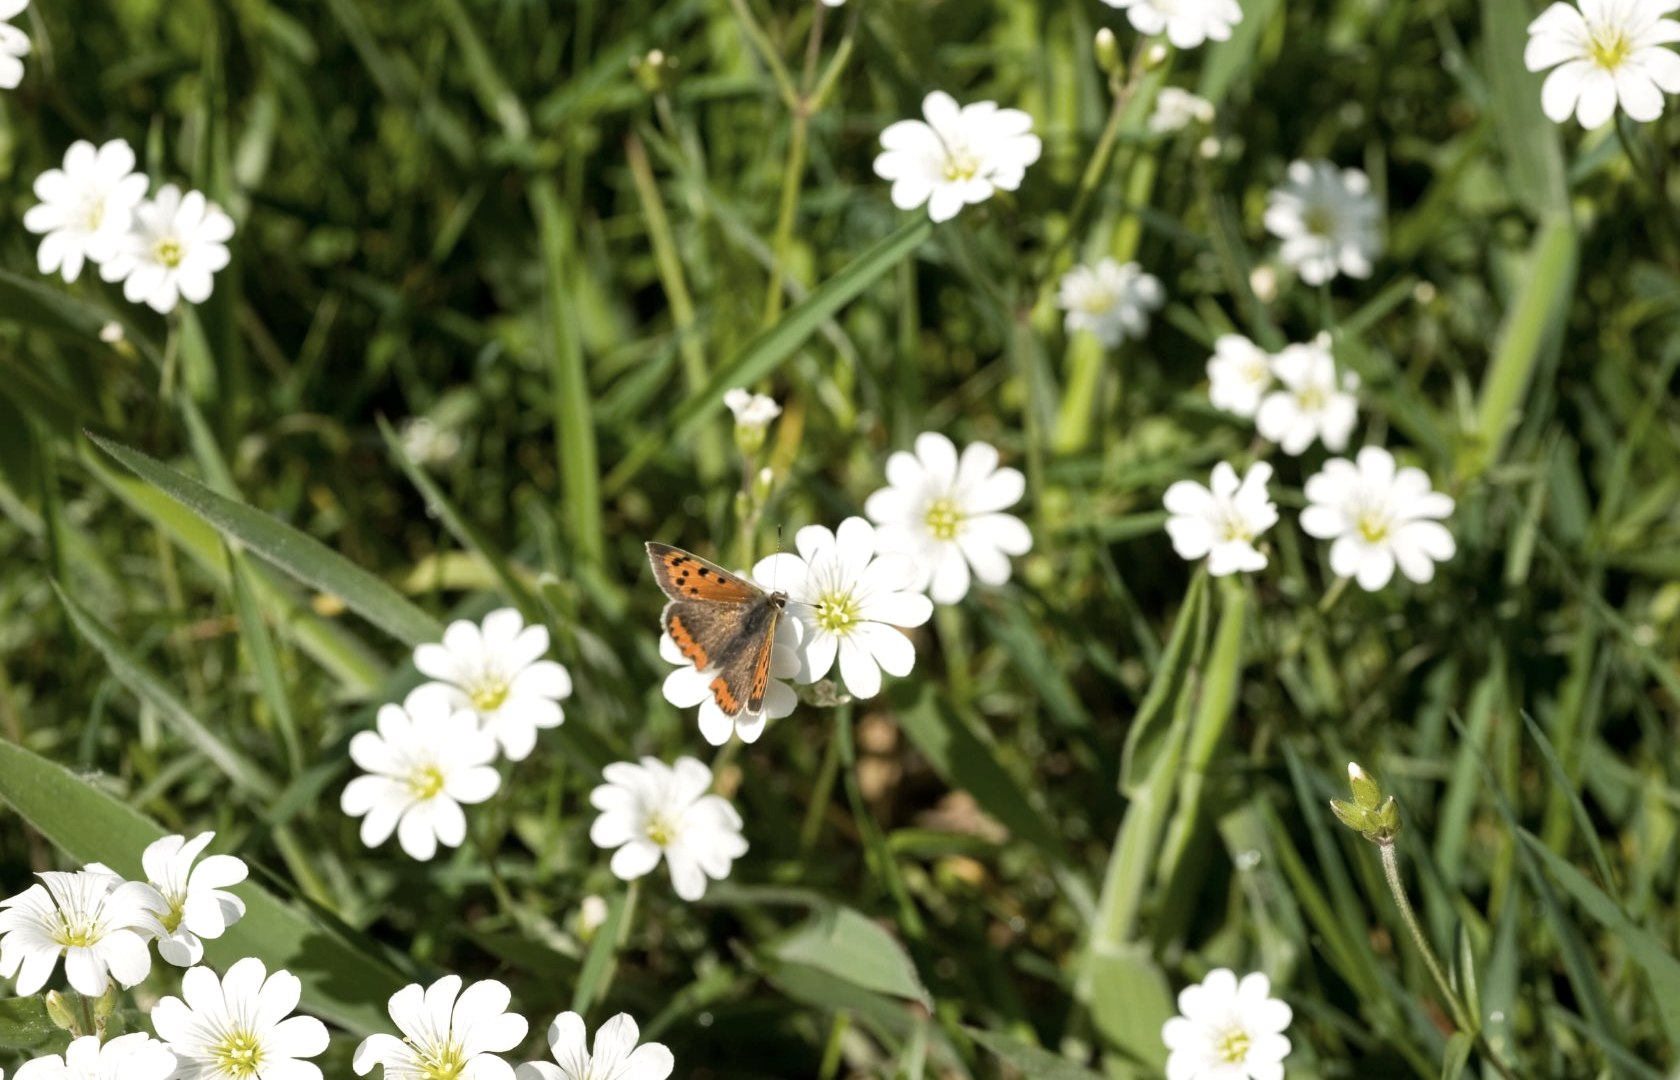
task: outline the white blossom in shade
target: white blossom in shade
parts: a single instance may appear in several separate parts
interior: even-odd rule
[[[496,980],[477,981],[463,991],[461,977],[449,974],[426,987],[412,983],[389,998],[389,1013],[404,1038],[381,1033],[366,1038],[354,1052],[353,1067],[357,1075],[367,1075],[375,1065],[383,1065],[386,1080],[514,1080],[514,1069],[499,1056],[515,1049],[525,1040],[529,1025],[523,1017],[506,1011],[512,996],[507,986]]]
[[[14,1080],[173,1080],[177,1075],[178,1062],[169,1049],[143,1031],[112,1038],[102,1045],[98,1035],[87,1035],[73,1040],[62,1055],[56,1054],[35,1059],[22,1066],[14,1075]]]
[[[564,722],[560,701],[570,696],[573,684],[565,666],[542,658],[549,648],[549,631],[542,625],[526,626],[518,610],[505,607],[488,613],[481,626],[462,619],[447,626],[441,644],[423,644],[416,648],[413,661],[420,672],[440,682],[432,685],[456,708],[472,712],[510,760],[524,760],[535,747],[538,729],[552,729]]]
[[[363,843],[374,848],[396,832],[402,849],[416,860],[430,860],[439,844],[457,848],[466,836],[466,820],[460,805],[484,802],[499,788],[500,776],[492,766],[497,749],[492,735],[479,729],[469,712],[454,710],[445,696],[424,685],[409,694],[402,705],[388,704],[378,709],[375,731],[363,731],[351,738],[350,757],[367,774],[353,779],[342,792],[341,807],[346,814],[363,818],[360,832]]]
[[[1188,560],[1208,559],[1208,571],[1213,577],[1262,570],[1267,564],[1267,557],[1255,547],[1254,540],[1278,521],[1278,512],[1266,489],[1273,472],[1271,466],[1263,462],[1252,464],[1240,482],[1232,465],[1222,461],[1213,470],[1208,488],[1190,479],[1176,482],[1166,490],[1163,503],[1171,516],[1165,525],[1177,554]]]
[[[112,978],[126,988],[138,984],[151,971],[149,941],[163,931],[149,905],[156,898],[148,885],[126,881],[101,866],[77,872],[43,872],[37,875],[42,882],[0,903],[0,977],[17,976],[16,992],[20,997],[34,994],[46,984],[61,954],[65,959],[65,973],[71,987],[87,997],[104,994]]]
[[[1076,266],[1063,275],[1060,284],[1058,305],[1066,311],[1065,328],[1070,335],[1088,329],[1107,347],[1115,347],[1128,338],[1139,339],[1147,333],[1149,313],[1159,309],[1164,303],[1164,293],[1158,279],[1142,270],[1136,262],[1121,263],[1106,257],[1093,266]]]
[[[782,413],[781,407],[775,400],[765,395],[753,393],[741,388],[734,388],[724,392],[723,401],[733,414],[738,426],[762,429]]]
[[[1305,283],[1316,285],[1332,280],[1339,273],[1358,278],[1370,277],[1373,261],[1382,253],[1381,208],[1371,193],[1368,176],[1358,169],[1339,170],[1328,161],[1296,161],[1288,166],[1286,182],[1271,190],[1263,219],[1266,229],[1281,240],[1280,257],[1284,263],[1295,269]]]
[[[461,450],[461,439],[458,433],[424,416],[417,416],[403,421],[399,429],[399,437],[403,452],[413,463],[424,465],[442,464],[454,458]]]
[[[936,603],[953,604],[969,592],[971,574],[990,586],[1008,582],[1012,569],[1009,558],[1026,554],[1032,547],[1032,535],[1023,521],[1003,511],[1015,505],[1024,494],[1025,480],[1019,469],[998,466],[998,450],[983,441],[969,444],[959,457],[953,442],[941,433],[929,432],[917,436],[914,453],[894,452],[886,463],[887,486],[868,496],[864,509],[877,526],[876,541],[881,551],[907,553],[914,561],[916,572],[908,589],[929,592]]]
[[[669,767],[654,757],[643,757],[640,763],[621,762],[608,765],[602,773],[606,782],[592,790],[589,801],[600,813],[591,827],[590,840],[603,849],[615,849],[610,865],[611,872],[623,881],[635,880],[653,871],[662,858],[666,861],[675,893],[687,902],[702,898],[709,879],[722,880],[728,877],[733,861],[747,852],[740,816],[723,797],[708,793],[713,781],[709,767],[685,755]]]
[[[224,888],[245,881],[249,869],[242,860],[227,854],[212,855],[193,865],[216,834],[204,831],[188,842],[182,835],[170,835],[148,845],[142,855],[142,865],[156,898],[153,907],[165,933],[158,939],[159,954],[166,962],[185,968],[199,962],[203,954],[202,939],[216,939],[245,914],[245,903]]]
[[[134,211],[132,228],[100,267],[101,277],[108,282],[123,281],[124,296],[131,302],[144,303],[161,314],[173,311],[182,298],[195,305],[208,299],[213,290],[213,275],[230,264],[230,254],[226,244],[235,233],[232,218],[198,191],[183,193],[171,183],[162,187],[153,200],[141,203]]]
[[[836,666],[848,693],[857,698],[872,697],[880,691],[882,670],[902,678],[914,667],[915,646],[899,628],[919,626],[931,617],[933,604],[916,590],[922,573],[912,555],[882,549],[873,527],[861,517],[846,518],[835,532],[819,525],[802,528],[794,537],[799,554],[778,553],[760,561],[753,571],[757,581],[774,581],[792,600],[787,611],[804,623],[801,682],[821,680]],[[983,550],[990,556],[1001,559],[994,542]],[[977,548],[987,542],[976,538]]]
[[[48,169],[37,177],[32,188],[40,202],[24,213],[24,227],[31,232],[43,235],[36,255],[41,274],[61,273],[67,283],[77,280],[86,261],[99,263],[111,257],[127,237],[135,209],[146,195],[148,177],[135,171],[136,157],[126,140],[116,139],[95,148],[92,143],[78,140],[68,149],[61,168]]]
[[[1165,1022],[1161,1036],[1169,1052],[1166,1068],[1167,1080],[1282,1080],[1285,1074],[1283,1061],[1292,1048],[1285,1033],[1293,1014],[1286,1002],[1270,997],[1270,982],[1263,973],[1250,973],[1239,981],[1233,971],[1221,968],[1209,972],[1203,982],[1186,987],[1178,996],[1180,1015]]]
[[[1215,116],[1215,109],[1211,102],[1187,90],[1178,87],[1169,86],[1161,88],[1156,98],[1154,109],[1148,122],[1149,131],[1158,134],[1169,134],[1178,132],[1194,123],[1205,125],[1212,122]]]
[[[555,1064],[528,1061],[516,1070],[516,1080],[666,1080],[674,1071],[674,1057],[663,1044],[649,1043],[638,1046],[639,1027],[628,1014],[620,1013],[607,1020],[597,1031],[591,1053],[585,1023],[579,1013],[568,1011],[557,1016],[548,1029],[547,1038]]]
[[[1042,150],[1041,139],[1032,133],[1032,116],[1018,109],[1000,109],[995,102],[985,101],[960,107],[950,95],[938,90],[927,95],[923,103],[924,120],[903,120],[888,126],[880,136],[883,151],[873,162],[877,176],[892,183],[891,199],[900,210],[911,210],[927,204],[930,219],[939,223],[954,217],[964,206],[984,202],[997,190],[1017,190],[1027,168],[1038,160]]]
[[[1264,396],[1255,415],[1256,428],[1263,437],[1279,445],[1287,455],[1299,456],[1317,439],[1332,451],[1340,452],[1346,445],[1357,419],[1357,374],[1344,371],[1339,378],[1329,349],[1316,344],[1298,344],[1288,346],[1272,359],[1272,373],[1279,385]]]
[[[771,660],[770,681],[765,694],[763,711],[755,716],[743,711],[731,718],[718,706],[710,686],[716,674],[712,669],[698,669],[684,656],[668,634],[662,634],[659,647],[661,658],[676,666],[665,678],[661,691],[666,700],[679,708],[699,707],[697,718],[701,734],[710,745],[723,746],[733,733],[746,743],[757,742],[769,720],[789,716],[799,704],[797,695],[788,682],[801,672],[800,647],[803,625],[798,619],[785,615],[778,622]]]
[[[32,46],[29,38],[22,30],[10,24],[10,20],[21,14],[28,6],[29,0],[0,0],[0,88],[13,89],[20,85],[24,72],[22,58],[30,54]]]
[[[1433,491],[1428,475],[1416,467],[1397,468],[1393,454],[1379,447],[1364,447],[1352,462],[1342,458],[1329,459],[1320,472],[1307,479],[1304,491],[1310,505],[1301,513],[1301,528],[1311,536],[1331,541],[1330,566],[1338,577],[1354,577],[1367,592],[1380,589],[1390,581],[1397,564],[1403,576],[1419,584],[1432,580],[1435,563],[1449,559],[1456,553],[1454,538],[1441,522],[1453,513],[1455,502],[1449,495]]]
[[[182,977],[181,997],[166,996],[153,1008],[149,1020],[181,1065],[175,1080],[322,1080],[322,1069],[306,1060],[327,1050],[329,1039],[325,1024],[310,1016],[293,1016],[301,999],[301,982],[285,969],[268,974],[262,960],[248,956],[234,963],[220,979],[210,967],[191,967]]]
[[[1248,339],[1234,333],[1219,336],[1215,343],[1215,352],[1207,364],[1210,403],[1216,408],[1244,417],[1253,418],[1259,409],[1265,392],[1272,386],[1273,377],[1271,356]]]
[[[1242,10],[1237,0],[1104,0],[1109,6],[1125,10],[1132,27],[1142,34],[1151,35],[1165,32],[1170,42],[1178,48],[1194,48],[1207,40],[1222,41],[1230,39],[1234,26],[1242,21]]]
[[[1664,17],[1680,8],[1676,0],[1579,0],[1579,5],[1554,2],[1531,23],[1524,59],[1529,72],[1553,68],[1542,86],[1542,108],[1549,119],[1561,123],[1573,113],[1584,128],[1596,128],[1610,120],[1618,104],[1635,122],[1655,121],[1663,111],[1665,93],[1680,93],[1680,56],[1667,46],[1680,40],[1680,22]]]

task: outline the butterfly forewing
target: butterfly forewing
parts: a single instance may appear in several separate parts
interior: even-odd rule
[[[698,600],[712,602],[747,602],[764,597],[766,593],[750,582],[696,555],[661,543],[647,542],[646,547],[656,579],[662,590],[673,600]]]

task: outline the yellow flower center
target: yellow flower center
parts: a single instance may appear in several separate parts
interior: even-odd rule
[[[445,778],[441,770],[434,763],[415,768],[408,776],[407,783],[415,797],[422,801],[431,799],[440,793],[445,785]]]
[[[102,224],[105,215],[106,205],[104,199],[95,197],[87,200],[84,206],[82,216],[84,230],[88,232],[97,232]]]
[[[1298,406],[1304,411],[1315,412],[1324,408],[1327,402],[1327,396],[1321,388],[1315,385],[1310,385],[1297,390],[1296,397]]]
[[[1334,221],[1333,216],[1327,208],[1321,206],[1307,209],[1303,217],[1303,223],[1308,232],[1317,236],[1329,236],[1333,233]]]
[[[59,928],[51,934],[52,940],[63,947],[90,947],[96,945],[104,936],[104,928],[96,919],[79,912],[67,912],[61,909],[59,913]]]
[[[178,928],[184,916],[184,910],[185,896],[168,896],[169,908],[168,912],[160,916],[160,921],[167,932],[172,933]]]
[[[1589,58],[1598,65],[1608,71],[1614,71],[1622,65],[1631,51],[1631,43],[1619,27],[1599,27],[1591,33],[1588,45]]]
[[[156,260],[165,266],[172,268],[178,267],[184,256],[184,249],[180,241],[174,238],[168,238],[157,241],[154,250]]]
[[[819,626],[833,633],[847,634],[859,620],[858,606],[848,591],[843,594],[829,593],[822,596],[816,604],[816,620]]]
[[[925,520],[930,531],[935,538],[942,541],[947,541],[955,539],[965,516],[952,500],[943,498],[934,501],[927,510]]]
[[[236,1031],[226,1035],[221,1043],[213,1049],[213,1058],[219,1067],[223,1076],[242,1078],[259,1076],[263,1062],[262,1046],[255,1036],[248,1032]]]
[[[507,682],[498,676],[486,676],[479,682],[468,689],[468,697],[474,709],[481,713],[493,712],[504,704],[510,692],[510,687]]]
[[[1362,511],[1356,518],[1357,529],[1362,539],[1368,543],[1377,543],[1387,538],[1390,532],[1390,524],[1386,515],[1373,511]]]
[[[419,1047],[410,1040],[406,1040],[415,1050],[418,1059],[417,1063],[421,1071],[416,1075],[416,1080],[458,1080],[466,1066],[462,1047],[452,1039],[440,1047]]]
[[[1216,1052],[1225,1063],[1238,1064],[1246,1061],[1251,1043],[1250,1036],[1244,1031],[1239,1029],[1228,1032],[1222,1036],[1217,1044]]]
[[[1222,527],[1223,539],[1227,542],[1250,542],[1253,538],[1253,534],[1247,527],[1245,522],[1234,516],[1225,518]]]
[[[653,813],[647,820],[645,827],[645,834],[651,842],[662,849],[668,847],[676,838],[676,826],[661,813]]]
[[[953,149],[948,152],[944,173],[945,180],[952,182],[973,179],[979,170],[979,161],[973,154],[965,149]]]

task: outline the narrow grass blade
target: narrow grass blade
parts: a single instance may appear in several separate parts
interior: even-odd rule
[[[227,553],[228,568],[240,629],[239,637],[256,677],[263,699],[272,715],[285,749],[291,775],[295,778],[304,768],[302,745],[295,716],[280,665],[280,660],[243,560],[229,547]]]
[[[1005,1035],[973,1028],[963,1028],[964,1032],[1004,1062],[1018,1070],[1022,1076],[1040,1080],[1101,1080],[1100,1075],[1039,1048],[1018,1041]]]
[[[336,597],[369,621],[410,646],[441,639],[443,628],[440,622],[408,601],[395,589],[312,538],[247,505],[218,495],[202,484],[140,452],[90,433],[88,437],[99,447],[137,475],[201,517],[225,537],[242,543],[265,559],[321,591]]]

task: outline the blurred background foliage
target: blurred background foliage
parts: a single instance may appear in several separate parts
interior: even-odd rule
[[[1402,863],[1435,944],[1474,993],[1484,1042],[1526,1077],[1659,1077],[1676,1067],[1680,492],[1677,192],[1630,165],[1624,142],[1663,162],[1680,121],[1585,134],[1547,124],[1521,59],[1527,0],[1247,1],[1235,36],[1142,71],[1122,14],[1094,2],[855,0],[837,11],[791,0],[321,0],[311,3],[61,0],[19,19],[37,46],[24,85],[0,102],[0,197],[14,223],[73,139],[128,138],[153,178],[200,187],[235,215],[234,261],[206,305],[166,322],[93,281],[42,281],[21,227],[0,233],[0,735],[69,767],[171,831],[213,828],[264,880],[414,976],[445,970],[505,979],[536,1024],[576,999],[634,1012],[693,1077],[964,1076],[1159,1075],[1172,991],[1217,965],[1266,970],[1296,1011],[1291,1076],[1449,1076],[1464,1053],[1385,891],[1375,853],[1324,813],[1350,756],[1382,775],[1403,805]],[[585,895],[624,895],[588,842],[586,793],[608,760],[705,753],[690,718],[665,705],[642,542],[653,537],[736,562],[799,526],[858,513],[886,458],[923,429],[992,442],[1027,473],[1035,547],[1007,588],[977,592],[918,634],[917,672],[855,708],[806,709],[717,763],[753,846],[727,885],[687,908],[650,878],[619,949],[592,949],[576,918]],[[139,449],[325,543],[441,621],[513,601],[549,624],[578,685],[566,722],[473,819],[473,840],[431,866],[362,847],[336,805],[348,737],[413,680],[404,637],[299,584],[88,442],[84,429]],[[1200,388],[1213,337],[1235,329],[1270,347],[1330,332],[1339,362],[1362,375],[1360,441],[1391,445],[1456,497],[1459,553],[1431,585],[1325,598],[1329,568],[1291,520],[1322,451],[1277,463],[1286,521],[1271,533],[1272,567],[1243,584],[1201,582],[1160,532],[1164,486],[1259,448]],[[920,232],[869,170],[879,131],[935,89],[1030,110],[1047,148],[1020,191]],[[1388,252],[1372,279],[1314,291],[1271,269],[1259,217],[1266,191],[1298,156],[1365,168],[1388,209]],[[1073,258],[1138,258],[1170,295],[1148,338],[1109,355],[1062,334],[1052,285]],[[742,374],[785,402],[767,454],[776,489],[757,534],[741,537],[733,500],[742,476],[717,396]],[[1090,41],[1111,26],[1138,75],[1110,166],[1078,221],[1069,215],[1111,102]],[[1149,99],[1166,82],[1197,89],[1220,109],[1211,133],[1148,134]],[[31,870],[72,863],[14,817],[0,836],[0,883],[15,893]],[[748,30],[806,92],[845,56],[802,131]],[[858,300],[791,330],[802,300],[861,265]],[[206,765],[231,746],[266,782]],[[794,210],[778,230],[791,161]]]

